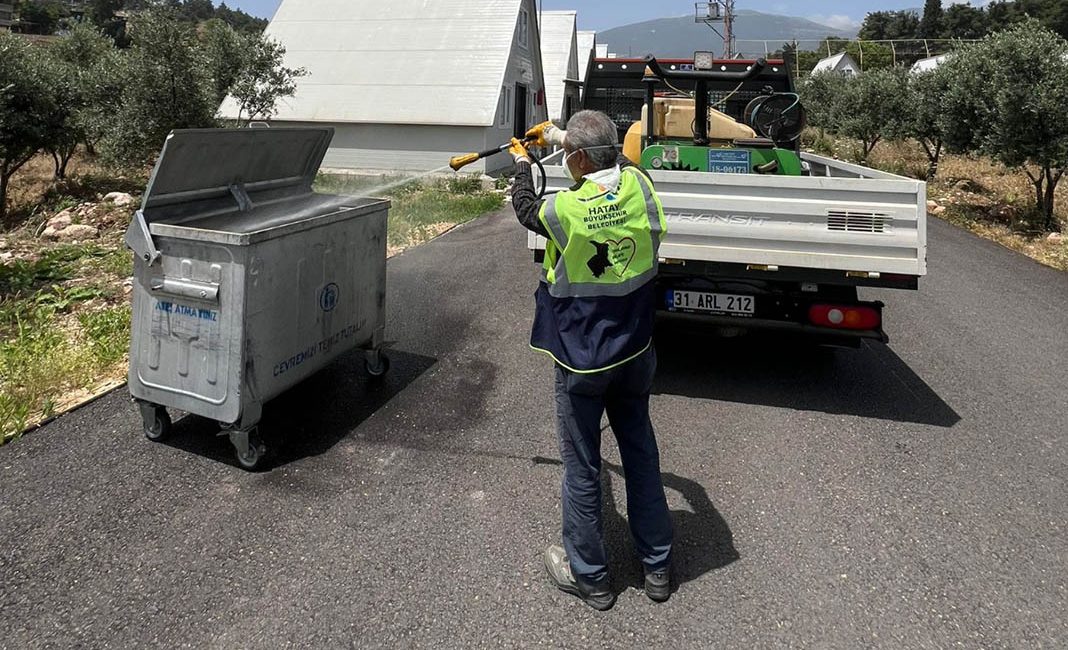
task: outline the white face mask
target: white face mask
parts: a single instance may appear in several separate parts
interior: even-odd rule
[[[573,182],[578,182],[579,179],[575,176],[571,168],[569,163],[569,159],[576,153],[581,150],[577,150],[571,153],[564,156],[563,160],[563,164],[564,172],[566,177]]]
[[[569,159],[580,151],[588,151],[598,149],[616,149],[617,145],[602,145],[600,146],[588,147],[584,149],[578,149],[564,156],[563,160],[564,174],[573,182],[579,182],[580,178],[576,177],[569,164]]]

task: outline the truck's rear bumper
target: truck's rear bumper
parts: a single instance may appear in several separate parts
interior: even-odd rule
[[[822,341],[837,344],[858,344],[863,340],[871,340],[888,343],[890,338],[882,329],[874,330],[850,330],[826,328],[802,323],[769,319],[747,318],[727,316],[699,314],[662,310],[657,313],[659,317],[679,322],[688,322],[708,327],[720,327],[724,328],[783,332],[803,336],[818,342]]]

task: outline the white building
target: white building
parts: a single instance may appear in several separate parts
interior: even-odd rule
[[[915,74],[934,70],[940,66],[948,59],[948,55],[941,55],[933,57],[918,60],[911,69],[911,72]]]
[[[579,74],[578,79],[584,82],[586,81],[587,72],[596,54],[596,32],[592,31],[579,31],[577,34],[577,46],[579,70]]]
[[[541,14],[541,48],[542,60],[545,73],[545,93],[549,120],[566,122],[579,107],[580,91],[576,82],[579,78],[579,70],[577,40],[577,13],[573,11],[546,11]]]
[[[850,75],[857,75],[861,73],[861,68],[851,56],[846,52],[842,52],[833,56],[823,59],[817,63],[813,70],[813,73],[826,72],[838,72]]]
[[[286,47],[285,66],[304,69],[309,73],[298,81],[295,96],[281,100],[272,122],[281,125],[332,125],[337,130],[323,167],[346,170],[428,170],[444,167],[452,155],[489,149],[547,118],[535,0],[389,0],[283,0],[265,33]],[[513,165],[509,156],[500,154],[467,169],[493,172]],[[238,109],[233,99],[227,99],[219,111],[223,117],[236,118]]]
[[[599,43],[595,45],[596,58],[609,58],[608,43],[602,44]]]

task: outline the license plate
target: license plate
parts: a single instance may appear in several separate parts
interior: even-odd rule
[[[751,296],[679,290],[670,290],[667,295],[668,309],[672,311],[683,311],[746,316],[753,316],[755,312],[755,298]]]

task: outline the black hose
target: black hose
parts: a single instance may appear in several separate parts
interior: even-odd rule
[[[528,151],[528,155],[533,163],[538,169],[541,176],[541,187],[536,200],[542,200],[546,194],[547,188],[547,177],[545,168],[541,160],[534,154]]]

